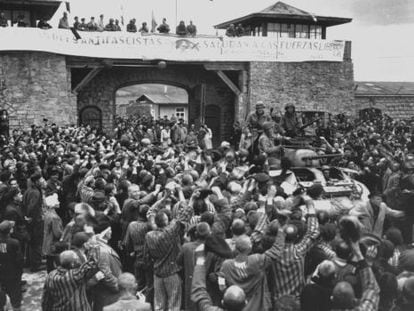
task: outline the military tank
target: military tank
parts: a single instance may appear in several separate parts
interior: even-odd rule
[[[324,211],[332,215],[338,215],[345,214],[356,205],[368,200],[369,190],[364,184],[354,179],[353,175],[358,174],[359,172],[344,168],[326,165],[323,164],[327,159],[332,158],[342,157],[342,154],[337,154],[319,155],[317,148],[313,146],[313,139],[306,137],[300,137],[290,141],[290,143],[284,146],[284,156],[290,160],[291,166],[290,170],[292,175],[281,184],[287,194],[291,194],[295,188],[301,187],[306,190],[316,184],[320,184],[323,188],[323,192],[320,200],[315,200],[315,207],[317,211]]]

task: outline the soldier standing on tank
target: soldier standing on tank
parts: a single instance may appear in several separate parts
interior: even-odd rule
[[[292,104],[288,104],[285,108],[285,113],[282,119],[282,125],[284,129],[286,132],[287,136],[291,137],[295,137],[300,134],[301,128],[303,126],[302,121],[297,115],[295,110],[295,106]]]
[[[265,113],[265,107],[263,103],[264,102],[259,101],[256,105],[256,110],[248,115],[246,122],[252,134],[253,148],[253,153],[257,156],[259,152],[258,147],[258,141],[260,136],[263,132],[263,123],[272,121],[271,117],[270,115]]]

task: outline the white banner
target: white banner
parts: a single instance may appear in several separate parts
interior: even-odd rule
[[[282,62],[327,61],[342,62],[344,55],[345,41],[340,41],[260,37],[239,37],[235,38],[223,37],[179,37],[172,35],[159,35],[155,34],[145,35],[123,32],[79,32],[81,39],[76,40],[71,30],[55,29],[45,30],[34,28],[0,28],[0,51],[40,51],[66,55],[101,58],[130,59],[140,59],[149,60],[158,59],[174,61],[239,61],[248,62],[253,61]]]

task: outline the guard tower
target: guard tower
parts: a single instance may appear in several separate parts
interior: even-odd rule
[[[36,21],[42,18],[46,20],[50,20],[55,13],[59,7],[61,1],[49,0],[0,0],[0,12],[4,12],[6,17],[8,21],[9,26],[14,26],[17,21],[23,16],[22,20],[26,23],[28,27],[36,27]]]
[[[256,36],[262,36],[288,38],[326,39],[326,31],[327,27],[339,25],[351,22],[352,18],[329,17],[316,15],[299,9],[282,2],[278,2],[273,5],[259,12],[254,13],[238,18],[224,22],[215,26],[217,29],[227,29],[232,23],[237,27],[240,23],[245,30],[245,35]]]

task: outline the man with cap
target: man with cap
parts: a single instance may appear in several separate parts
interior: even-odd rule
[[[42,255],[43,231],[43,191],[45,187],[45,182],[40,172],[32,174],[29,181],[29,186],[23,197],[23,206],[29,226],[29,232],[31,239],[29,246],[29,259],[32,272],[38,271],[42,269],[41,265]]]
[[[7,293],[10,298],[12,306],[16,310],[20,310],[22,296],[21,295],[21,278],[23,267],[23,255],[18,241],[10,237],[10,233],[13,228],[13,222],[6,220],[0,223],[0,284],[3,290]]]
[[[259,136],[259,135],[262,131],[262,127],[265,122],[269,122],[272,121],[270,115],[265,113],[265,107],[262,101],[258,101],[256,105],[256,109],[255,111],[250,113],[247,118],[246,121],[247,125],[250,129],[252,133],[253,137],[253,141],[255,141]]]
[[[251,129],[261,130],[264,122],[268,122],[272,120],[270,116],[271,115],[265,114],[265,107],[262,101],[258,101],[255,107],[257,109],[256,110],[248,115],[246,122],[247,122],[247,126]]]

